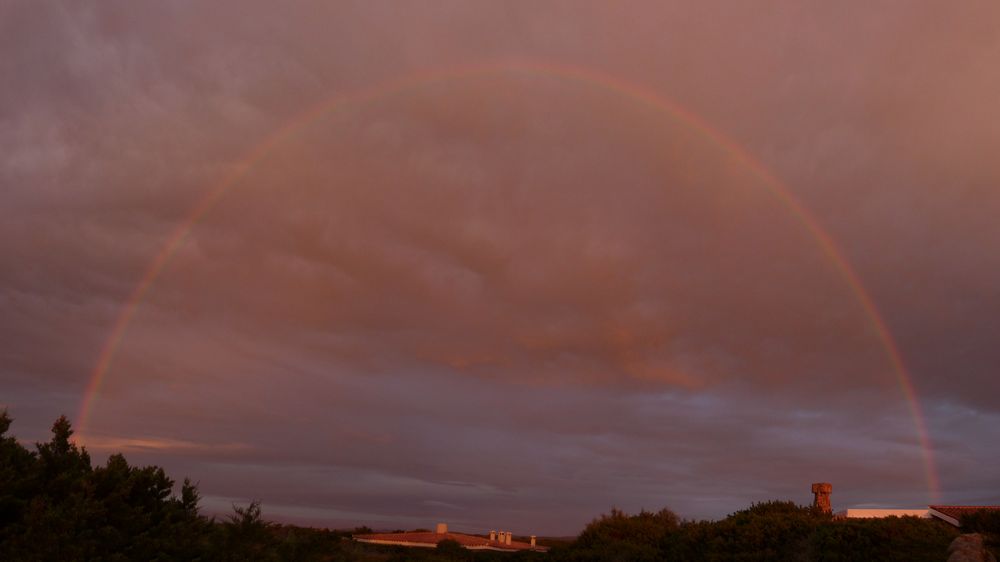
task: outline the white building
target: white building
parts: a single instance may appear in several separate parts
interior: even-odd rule
[[[930,509],[907,509],[885,508],[850,508],[837,513],[838,516],[849,518],[881,518],[894,516],[898,517],[911,516],[922,518],[931,518]]]

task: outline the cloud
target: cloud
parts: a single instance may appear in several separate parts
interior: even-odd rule
[[[222,499],[259,496],[289,518],[411,522],[455,511],[470,530],[508,523],[569,534],[611,504],[629,508],[671,506],[687,517],[720,516],[752,501],[784,496],[806,502],[814,478],[834,480],[838,501],[921,503],[928,498],[916,427],[878,331],[838,267],[760,178],[692,127],[601,88],[553,76],[505,71],[413,85],[324,113],[272,148],[192,228],[140,304],[113,360],[85,435],[102,454],[116,448],[200,480],[205,495]],[[996,482],[970,468],[996,461],[974,443],[993,441],[997,266],[991,258],[998,237],[993,93],[1000,80],[990,63],[1000,45],[978,15],[886,3],[831,10],[818,3],[734,7],[582,4],[319,5],[295,2],[277,19],[268,3],[244,2],[238,6],[108,4],[65,7],[19,3],[3,7],[0,114],[0,387],[24,437],[36,439],[59,413],[74,413],[106,339],[154,257],[204,196],[278,129],[319,102],[430,68],[513,57],[581,65],[655,88],[731,137],[784,181],[844,250],[896,338],[920,394],[947,496],[992,501]]]
[[[111,436],[88,435],[84,446],[91,450],[106,453],[129,453],[137,451],[153,452],[180,455],[192,453],[244,451],[248,449],[247,445],[235,443],[215,443],[209,444],[171,439],[141,438],[123,438]]]

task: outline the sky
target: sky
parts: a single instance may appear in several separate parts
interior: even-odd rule
[[[11,431],[25,443],[46,440],[53,419],[67,414],[97,463],[115,451],[199,483],[206,514],[259,498],[266,518],[318,526],[429,527],[440,520],[459,530],[571,535],[612,505],[630,512],[668,507],[686,519],[716,518],[770,498],[809,503],[811,482],[832,482],[834,507],[1000,504],[1000,377],[1000,160],[1000,5],[995,2],[854,1],[666,2],[282,2],[10,1],[0,5],[0,405],[16,419]]]

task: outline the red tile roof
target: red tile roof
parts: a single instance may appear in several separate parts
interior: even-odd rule
[[[414,532],[406,532],[402,533],[386,533],[354,535],[353,539],[360,542],[406,546],[434,547],[441,541],[448,539],[456,541],[462,546],[471,550],[500,550],[507,551],[530,550],[534,548],[528,543],[513,540],[510,545],[495,541],[490,541],[485,537],[456,533]],[[534,550],[547,551],[548,547],[536,546]]]
[[[960,523],[962,516],[967,515],[981,511],[1000,511],[1000,506],[965,506],[943,505],[928,505],[930,509],[951,518]]]

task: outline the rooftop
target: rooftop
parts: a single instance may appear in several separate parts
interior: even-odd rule
[[[448,539],[453,540],[466,549],[475,550],[518,551],[524,550],[547,551],[548,547],[538,546],[532,547],[530,543],[512,540],[510,544],[506,544],[499,541],[490,541],[487,537],[450,532],[440,533],[427,531],[425,532],[382,533],[354,535],[353,539],[359,542],[378,544],[419,547],[435,547],[440,541]]]
[[[931,514],[944,520],[958,527],[963,516],[982,511],[996,511],[1000,512],[1000,506],[968,506],[946,505],[928,505]]]

